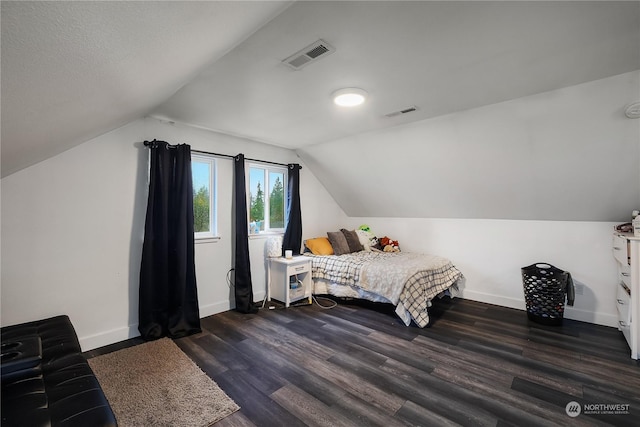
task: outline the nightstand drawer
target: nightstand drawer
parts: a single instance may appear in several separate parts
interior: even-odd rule
[[[303,273],[308,272],[310,272],[310,262],[306,262],[300,265],[296,265],[288,266],[287,269],[287,274],[290,275],[294,275]]]

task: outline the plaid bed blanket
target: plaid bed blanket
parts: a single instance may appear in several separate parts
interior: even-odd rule
[[[404,287],[400,299],[399,304],[409,313],[416,324],[420,327],[426,327],[429,322],[429,318],[428,309],[431,305],[431,300],[435,297],[443,293],[448,291],[450,296],[456,296],[458,289],[457,284],[458,280],[462,278],[462,274],[454,265],[450,263],[428,271],[422,271],[409,278]]]
[[[358,286],[361,272],[364,265],[379,258],[379,253],[363,251],[339,256],[331,255],[327,256],[304,254],[312,257],[312,277],[315,279],[324,279],[339,284],[351,286]]]
[[[312,278],[321,279],[342,285],[351,286],[382,296],[398,307],[397,312],[402,317],[401,312],[406,311],[418,326],[424,327],[429,323],[428,310],[431,299],[447,290],[456,290],[455,284],[463,275],[448,259],[439,256],[404,252],[395,253],[363,251],[339,256],[324,256],[312,255]]]

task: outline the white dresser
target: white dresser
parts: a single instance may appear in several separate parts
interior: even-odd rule
[[[621,233],[615,232],[613,238],[613,253],[618,265],[618,277],[616,289],[616,299],[618,315],[618,328],[624,335],[631,349],[631,356],[634,360],[640,357],[640,237],[636,237],[631,233]]]

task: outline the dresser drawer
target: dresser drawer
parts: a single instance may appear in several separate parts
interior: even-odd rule
[[[627,266],[629,265],[628,245],[628,240],[618,235],[613,235],[613,254],[617,261],[621,264]]]
[[[621,327],[629,327],[631,320],[631,312],[630,308],[631,302],[631,298],[629,294],[623,285],[624,284],[619,284],[617,288],[616,301],[620,324],[618,325]]]
[[[631,270],[629,265],[623,264],[619,264],[618,268],[620,281],[624,282],[624,283],[627,287],[627,288],[631,289]]]

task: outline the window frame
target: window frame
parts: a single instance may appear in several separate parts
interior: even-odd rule
[[[267,235],[281,234],[285,233],[287,219],[286,217],[288,186],[288,168],[285,166],[279,166],[271,164],[256,162],[247,162],[246,191],[249,196],[247,199],[247,218],[248,236],[253,237]],[[264,172],[264,184],[265,188],[264,193],[264,216],[265,226],[264,230],[257,233],[251,233],[251,229],[250,225],[251,221],[251,169],[262,169]],[[282,228],[271,228],[269,223],[270,213],[270,209],[269,198],[270,194],[268,190],[270,186],[269,175],[274,172],[282,174],[283,196],[283,215],[284,223]]]
[[[214,239],[219,239],[217,223],[217,198],[218,194],[217,187],[217,159],[213,156],[199,153],[197,154],[191,153],[191,163],[204,163],[209,165],[209,231],[199,232],[194,231],[194,239],[196,243]],[[192,180],[193,178],[193,167],[192,169]],[[199,190],[194,187],[194,191]]]

